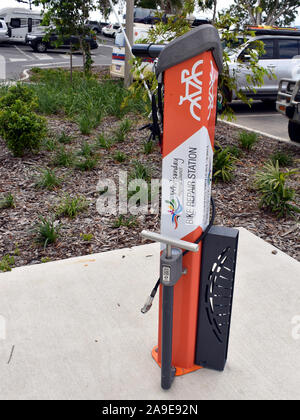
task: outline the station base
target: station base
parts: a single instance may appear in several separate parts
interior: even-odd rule
[[[199,370],[204,368],[195,364],[192,368],[188,369],[187,369],[180,367],[175,366],[176,370],[175,376],[180,376]],[[156,363],[161,367],[161,363],[158,360],[158,346],[155,346],[152,351],[152,356]]]

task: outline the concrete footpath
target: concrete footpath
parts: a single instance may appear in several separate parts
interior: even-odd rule
[[[228,364],[224,373],[203,370],[175,379],[172,389],[166,393],[160,389],[160,370],[151,357],[151,349],[157,342],[157,301],[148,315],[141,315],[140,309],[157,278],[159,246],[155,244],[39,265],[15,269],[10,273],[0,274],[0,318],[6,325],[6,339],[0,339],[0,399],[197,399],[300,399],[300,263],[279,251],[272,254],[275,248],[241,228],[240,248]]]

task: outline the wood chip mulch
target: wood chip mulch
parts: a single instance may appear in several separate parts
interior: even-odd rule
[[[43,150],[37,155],[29,155],[23,158],[14,158],[0,138],[0,198],[9,193],[15,196],[16,208],[0,210],[0,260],[5,254],[14,255],[16,266],[40,263],[44,261],[51,261],[138,245],[145,242],[139,236],[141,229],[159,231],[159,215],[137,215],[135,226],[114,228],[115,216],[104,216],[97,213],[96,201],[99,196],[96,187],[99,179],[112,178],[117,184],[119,169],[131,171],[135,159],[150,167],[152,178],[160,179],[161,169],[161,157],[158,145],[151,154],[145,156],[143,144],[149,133],[138,130],[146,121],[131,114],[133,126],[125,142],[116,144],[109,150],[101,149],[99,162],[96,169],[85,172],[71,168],[54,168],[57,175],[63,179],[62,187],[52,191],[36,189],[36,177],[42,168],[51,167],[54,152]],[[244,152],[243,157],[237,162],[234,180],[230,184],[214,183],[213,190],[217,211],[215,223],[233,227],[244,227],[294,258],[300,261],[299,218],[280,219],[259,209],[257,192],[252,188],[254,175],[274,151],[279,149],[291,153],[294,159],[294,165],[299,167],[300,157],[300,148],[295,145],[276,141],[265,137],[260,137],[260,141],[251,152]],[[89,203],[88,209],[73,219],[62,217],[58,220],[61,225],[60,236],[56,243],[45,248],[37,243],[34,228],[40,216],[51,218],[55,213],[55,208],[65,194],[85,196]],[[81,135],[76,124],[59,117],[48,118],[49,131],[54,135],[64,132],[74,137],[72,144],[65,147],[77,152],[84,140],[93,145],[98,134],[104,133],[108,136],[118,127],[119,121],[112,117],[105,118],[100,126],[89,136]],[[238,130],[219,121],[216,130],[216,139],[222,146],[238,144]],[[112,156],[117,151],[122,151],[128,157],[124,163],[117,163]],[[300,191],[299,177],[295,176],[289,183],[296,189],[299,199]],[[82,234],[92,234],[91,240],[86,242],[83,238]]]

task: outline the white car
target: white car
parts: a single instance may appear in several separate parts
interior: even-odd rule
[[[120,25],[118,24],[111,24],[107,26],[106,26],[102,29],[102,33],[103,35],[108,37],[112,37],[114,38],[117,32],[120,28]]]
[[[9,40],[9,31],[7,25],[4,20],[5,19],[0,19],[0,42],[4,42],[8,40]]]
[[[250,38],[245,44],[241,38],[241,46],[231,51],[228,49],[230,60],[229,67],[230,75],[236,79],[238,88],[250,98],[266,101],[276,101],[280,80],[284,78],[293,79],[300,72],[300,31],[266,30],[256,30],[256,37]],[[265,76],[263,85],[254,87],[255,91],[248,88],[247,77],[252,73],[249,69],[250,51],[255,46],[254,42],[258,40],[263,41],[265,52],[259,59],[259,65],[273,73],[277,77],[271,77]],[[225,92],[229,101],[237,98],[235,92]]]

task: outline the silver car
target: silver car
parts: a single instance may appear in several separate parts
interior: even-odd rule
[[[6,22],[5,23],[4,19],[0,19],[0,42],[3,42],[9,40],[9,31]]]
[[[229,71],[231,76],[235,77],[238,88],[249,97],[257,99],[269,101],[269,100],[276,101],[280,79],[300,79],[300,30],[299,36],[293,35],[288,36],[276,35],[261,35],[250,38],[244,44],[239,47],[234,49],[234,52],[227,51],[230,57]],[[265,76],[264,83],[261,87],[254,86],[256,92],[248,89],[247,77],[250,73],[247,63],[250,59],[249,51],[251,47],[255,49],[255,41],[263,41],[265,52],[259,59],[259,65],[274,73],[275,77],[271,77]],[[236,99],[236,92],[230,92],[228,100]]]

